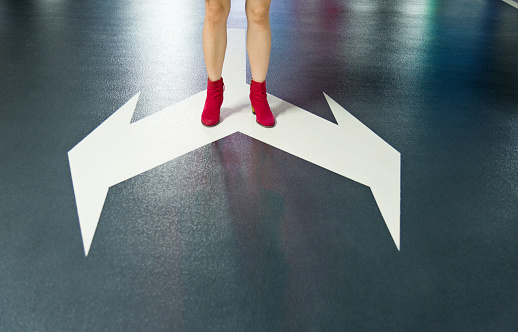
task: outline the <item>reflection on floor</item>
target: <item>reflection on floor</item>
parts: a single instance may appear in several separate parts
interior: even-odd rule
[[[518,323],[517,255],[518,215],[518,9],[502,1],[337,1],[273,1],[271,11],[273,46],[267,88],[280,125],[264,134],[248,110],[246,90],[226,88],[227,116],[215,132],[200,126],[198,115],[206,80],[201,42],[204,2],[136,1],[119,2],[9,1],[0,4],[0,211],[0,331],[161,331],[166,330],[289,331],[514,331]],[[76,206],[77,188],[67,153],[140,91],[136,107],[127,114],[126,125],[146,135],[129,141],[125,127],[105,129],[110,140],[118,140],[119,148],[109,151],[110,141],[101,138],[98,150],[110,157],[123,152],[130,158],[112,167],[113,175],[121,180],[106,185],[97,170],[104,167],[90,151],[76,161],[85,172],[84,186],[105,185],[105,197],[85,258],[84,231]],[[352,126],[342,139],[327,140],[333,129],[322,130],[317,123],[335,128],[342,124],[339,114],[347,114],[400,154],[400,251],[377,195],[350,170],[372,171],[371,179],[391,178],[391,165]],[[249,67],[235,50],[229,50],[226,66],[243,80],[251,80]],[[346,177],[306,156],[311,151],[351,166]],[[245,30],[244,0],[233,1],[228,28]],[[160,147],[183,147],[195,144],[172,159],[170,150],[159,163]],[[290,121],[290,108],[316,121]],[[152,162],[153,166],[129,176],[128,170]],[[373,163],[359,163],[368,154],[380,159]],[[330,99],[345,110],[341,113],[329,106]],[[191,141],[182,132],[197,133]],[[293,130],[307,135],[289,136]]]

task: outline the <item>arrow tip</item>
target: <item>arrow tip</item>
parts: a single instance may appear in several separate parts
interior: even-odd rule
[[[108,191],[109,186],[102,183],[96,173],[95,167],[90,167],[92,164],[84,162],[85,153],[77,153],[77,150],[71,150],[68,154],[73,186],[81,233],[84,248],[85,256],[87,256],[92,242]]]
[[[400,192],[400,164],[399,153],[395,153],[392,158],[385,163],[384,168],[385,168],[384,175],[381,181],[371,186],[371,190],[388,229],[395,244],[398,250],[400,250],[400,203],[401,199]]]
[[[99,148],[104,146],[110,137],[119,132],[119,129],[130,124],[140,93],[140,91],[73,148],[68,153],[69,162],[81,231],[85,253],[87,257],[110,185],[102,175],[100,171],[102,167],[97,157],[99,154]]]

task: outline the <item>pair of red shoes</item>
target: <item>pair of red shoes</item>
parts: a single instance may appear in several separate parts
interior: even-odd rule
[[[252,107],[252,111],[256,116],[256,122],[262,126],[271,128],[275,126],[276,122],[268,103],[267,98],[265,82],[259,83],[252,80],[250,86],[250,99]],[[208,79],[207,97],[201,119],[203,125],[210,127],[217,125],[220,121],[220,110],[223,100],[224,83],[222,78],[217,81],[212,81]]]

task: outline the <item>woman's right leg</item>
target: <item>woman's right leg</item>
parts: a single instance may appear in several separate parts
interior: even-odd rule
[[[218,124],[220,120],[220,110],[223,100],[223,96],[224,86],[222,76],[222,71],[227,42],[227,30],[226,26],[230,8],[230,0],[205,0],[205,18],[203,30],[203,46],[206,68],[208,77],[207,88],[207,96],[201,118],[202,124],[209,127]]]
[[[208,78],[212,81],[218,81],[221,77],[223,64],[227,42],[227,21],[230,10],[231,2],[230,0],[205,0],[205,17],[203,31],[203,46],[205,62]]]

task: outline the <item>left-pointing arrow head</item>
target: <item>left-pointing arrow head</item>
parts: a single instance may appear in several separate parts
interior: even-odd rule
[[[139,97],[139,92],[137,94],[74,147],[68,153],[69,162],[70,166],[73,185],[84,248],[86,257],[88,254],[109,188],[114,185],[113,180],[116,176],[117,169],[110,167],[110,156],[112,152],[106,142],[113,141],[120,132],[129,126]]]

